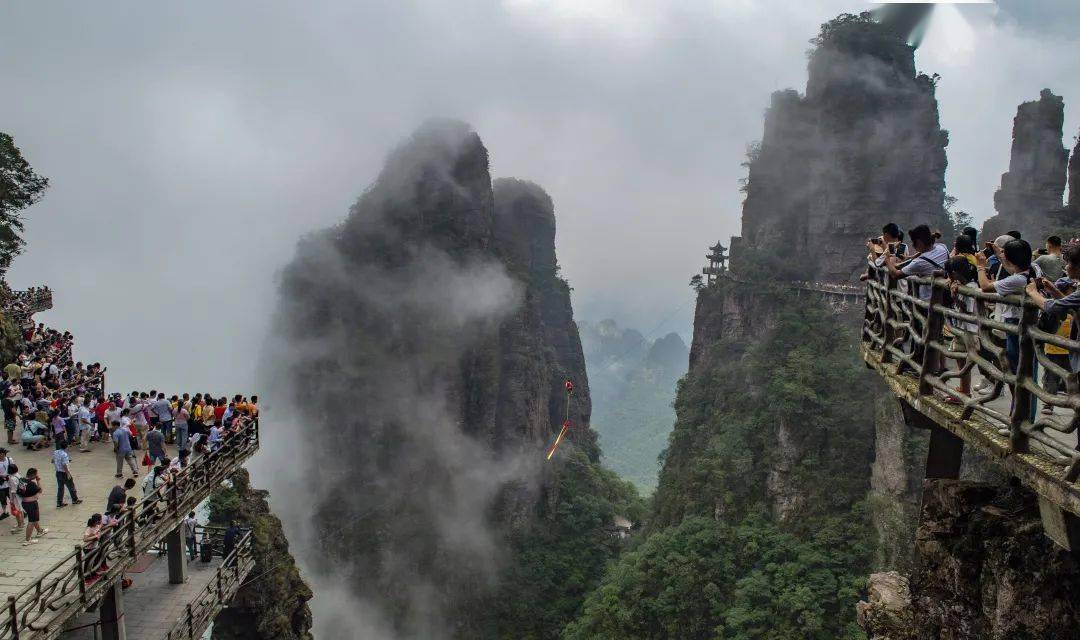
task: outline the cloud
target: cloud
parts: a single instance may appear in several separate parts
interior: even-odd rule
[[[684,3],[479,0],[386,3],[345,1],[256,3],[85,3],[7,3],[0,11],[0,56],[18,63],[0,66],[0,122],[54,186],[29,215],[29,248],[10,273],[17,287],[44,281],[55,286],[57,308],[44,318],[76,332],[81,356],[108,362],[115,385],[249,387],[255,379],[254,353],[267,329],[274,274],[291,257],[297,236],[335,221],[376,173],[387,150],[429,116],[461,117],[478,129],[490,150],[497,176],[523,175],[543,184],[559,204],[558,250],[580,318],[618,317],[628,326],[650,326],[686,304],[686,309],[660,331],[690,329],[688,277],[700,269],[706,245],[739,232],[741,162],[748,142],[761,138],[762,114],[774,89],[804,88],[807,41],[826,19],[870,5],[849,1],[705,0]],[[992,193],[1008,162],[1011,122],[1017,105],[1048,85],[1066,97],[1068,144],[1077,130],[1078,42],[1068,23],[1071,7],[1003,0],[996,5],[959,7],[965,27],[950,17],[941,41],[931,32],[917,57],[921,70],[940,73],[941,122],[950,132],[948,188],[980,220],[992,214]]]

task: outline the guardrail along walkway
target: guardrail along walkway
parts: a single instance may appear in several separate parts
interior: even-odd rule
[[[1080,550],[1080,452],[1077,448],[1077,427],[1080,423],[1080,385],[1067,360],[1080,356],[1080,342],[1058,333],[1057,326],[1040,317],[1040,310],[1027,296],[1002,296],[970,287],[960,287],[953,296],[947,279],[910,277],[897,281],[884,270],[870,266],[871,277],[865,286],[865,311],[861,350],[865,362],[880,373],[904,405],[905,415],[917,426],[932,429],[926,477],[958,478],[963,446],[973,446],[1038,493],[1046,533],[1064,548]],[[1058,390],[1048,391],[1040,372],[1058,376],[1063,382]],[[971,380],[970,389],[985,382],[986,393],[959,390],[965,377]]]
[[[40,544],[19,548],[16,536],[3,534],[4,566],[25,567],[6,584],[0,582],[0,592],[8,594],[0,615],[0,640],[48,640],[59,636],[71,618],[105,600],[124,572],[133,566],[138,558],[170,536],[174,545],[180,545],[178,530],[179,522],[254,454],[259,445],[258,419],[254,419],[228,435],[220,449],[212,453],[196,457],[175,479],[125,513],[92,546],[70,545],[72,539],[81,541],[81,531],[85,528],[87,512],[102,511],[108,491],[118,481],[111,477],[115,467],[109,443],[98,444],[95,453],[73,453],[72,469],[84,504],[60,510],[47,506],[54,485],[44,481],[42,499],[42,523],[49,528],[51,517],[64,519]],[[49,567],[39,568],[40,554],[57,558]],[[31,462],[31,454],[21,455],[15,451],[20,466]],[[51,464],[37,464],[47,479]],[[87,479],[100,476],[96,483]]]

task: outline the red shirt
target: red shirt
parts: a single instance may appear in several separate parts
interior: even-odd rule
[[[221,420],[226,410],[226,406],[217,406],[214,410],[215,420]]]
[[[105,413],[109,410],[115,405],[110,401],[98,403],[95,408],[95,412],[100,422],[104,422],[105,418]]]

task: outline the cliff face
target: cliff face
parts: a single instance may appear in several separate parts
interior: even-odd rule
[[[314,596],[301,576],[292,556],[279,519],[271,513],[266,498],[268,493],[251,488],[247,470],[241,469],[231,477],[232,488],[218,490],[211,498],[211,523],[224,527],[234,520],[252,529],[256,563],[245,586],[241,588],[233,602],[215,619],[212,640],[311,640],[312,614],[307,602]]]
[[[1069,192],[1067,205],[1067,209],[1074,215],[1080,215],[1080,138],[1078,141],[1069,160],[1068,169],[1068,176]]]
[[[905,229],[921,223],[947,230],[948,223],[943,204],[947,133],[940,128],[933,79],[915,72],[914,51],[902,37],[864,15],[840,17],[824,28],[811,55],[805,96],[791,89],[774,93],[767,113],[762,141],[749,154],[741,240],[733,241],[732,267],[745,275],[754,275],[755,268],[745,262],[747,250],[781,257],[800,266],[801,279],[840,282],[856,279],[863,267],[865,238],[879,234],[882,224],[892,220]]]
[[[281,304],[275,331],[279,343],[270,356],[281,401],[304,412],[306,434],[302,458],[325,484],[312,505],[312,563],[315,574],[340,587],[355,613],[328,610],[323,634],[339,635],[365,626],[390,637],[476,637],[487,613],[480,605],[518,553],[507,544],[508,536],[524,535],[538,518],[558,506],[562,457],[581,454],[590,466],[600,457],[591,427],[589,385],[566,282],[559,277],[554,245],[555,221],[552,201],[537,184],[501,179],[492,188],[487,152],[477,134],[461,123],[437,122],[426,125],[390,156],[381,175],[352,208],[343,224],[305,239],[283,276]],[[544,450],[568,416],[574,425],[554,462],[544,463]],[[563,381],[572,379],[576,391],[568,407]]]
[[[750,152],[741,238],[733,239],[732,267],[742,279],[757,281],[798,279],[842,282],[858,276],[865,263],[865,237],[879,234],[882,223],[893,220],[905,228],[924,222],[943,229],[948,222],[943,208],[946,134],[939,126],[934,82],[915,71],[913,51],[902,36],[862,15],[845,15],[823,26],[810,60],[805,96],[791,90],[774,93],[760,146]],[[876,411],[865,414],[867,444],[876,440],[878,462],[874,468],[872,509],[885,545],[878,559],[892,565],[913,533],[919,487],[907,467],[918,454],[917,438],[883,399]],[[690,377],[707,375],[730,366],[743,350],[716,345],[754,344],[772,331],[782,306],[757,286],[724,286],[704,289],[698,298],[690,357]],[[773,453],[764,478],[774,516],[787,520],[808,500],[804,482],[794,471],[808,454],[830,445],[807,437],[797,418],[775,424],[775,439],[766,444]],[[671,450],[668,463],[675,463],[682,454]],[[819,304],[812,296],[805,297],[804,305]],[[854,315],[841,319],[856,325]]]
[[[567,438],[583,449],[594,463],[600,457],[596,434],[590,428],[591,402],[582,346],[573,319],[568,284],[559,277],[555,249],[556,222],[551,198],[537,184],[515,179],[499,179],[494,184],[494,249],[506,265],[509,273],[521,286],[522,300],[513,314],[501,323],[499,334],[500,369],[498,407],[495,423],[499,428],[490,438],[494,449],[539,452],[552,433],[558,433],[567,418],[573,424]],[[504,507],[499,510],[517,530],[528,525],[537,502],[544,493],[550,501],[557,501],[557,486],[546,472],[543,486],[518,483],[517,489],[503,493]],[[574,394],[568,403],[564,385],[566,379],[575,382]]]
[[[888,598],[888,609],[898,613],[884,624],[874,625],[875,616],[862,616],[872,624],[865,625],[872,638],[916,638],[920,640],[1064,640],[1076,637],[1080,614],[1074,595],[1080,586],[1080,567],[1075,556],[1057,547],[1043,533],[1036,497],[1029,490],[996,483],[938,480],[925,484],[922,520],[917,534],[915,570],[910,579],[910,602],[905,605],[902,591]],[[871,593],[871,603],[859,607],[864,612],[882,609]]]
[[[1046,236],[1080,219],[1080,211],[1070,217],[1063,208],[1062,198],[1066,182],[1069,153],[1062,143],[1064,112],[1064,100],[1047,89],[1043,89],[1038,100],[1021,104],[1014,119],[1009,169],[1002,177],[994,198],[997,214],[986,221],[983,228],[983,236],[989,240],[1012,229],[1020,230],[1036,247],[1040,246]]]
[[[595,434],[589,427],[592,408],[583,352],[577,326],[574,322],[569,287],[560,276],[555,251],[555,218],[552,200],[543,189],[534,183],[513,179],[501,179],[494,182],[495,212],[495,246],[513,275],[525,284],[525,302],[518,311],[527,315],[526,330],[513,333],[505,343],[509,346],[538,339],[539,349],[528,352],[528,358],[544,360],[546,374],[546,398],[542,422],[534,427],[526,440],[531,444],[559,430],[564,420],[569,419],[574,424],[569,437],[587,452],[591,460],[596,461],[600,457]],[[567,379],[575,383],[574,397],[567,403],[564,383]],[[513,398],[502,406],[516,407],[522,404]],[[513,425],[514,419],[501,421]]]
[[[870,517],[877,535],[877,541],[874,567],[909,572],[912,562],[914,537],[919,517],[923,473],[928,443],[928,433],[906,425],[895,397],[881,385],[875,385],[874,418],[874,460],[871,466],[871,488],[868,498]]]

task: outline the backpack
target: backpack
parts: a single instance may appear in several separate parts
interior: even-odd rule
[[[24,479],[20,479],[17,487],[16,488],[16,495],[21,498],[25,498],[28,494],[28,481]]]

